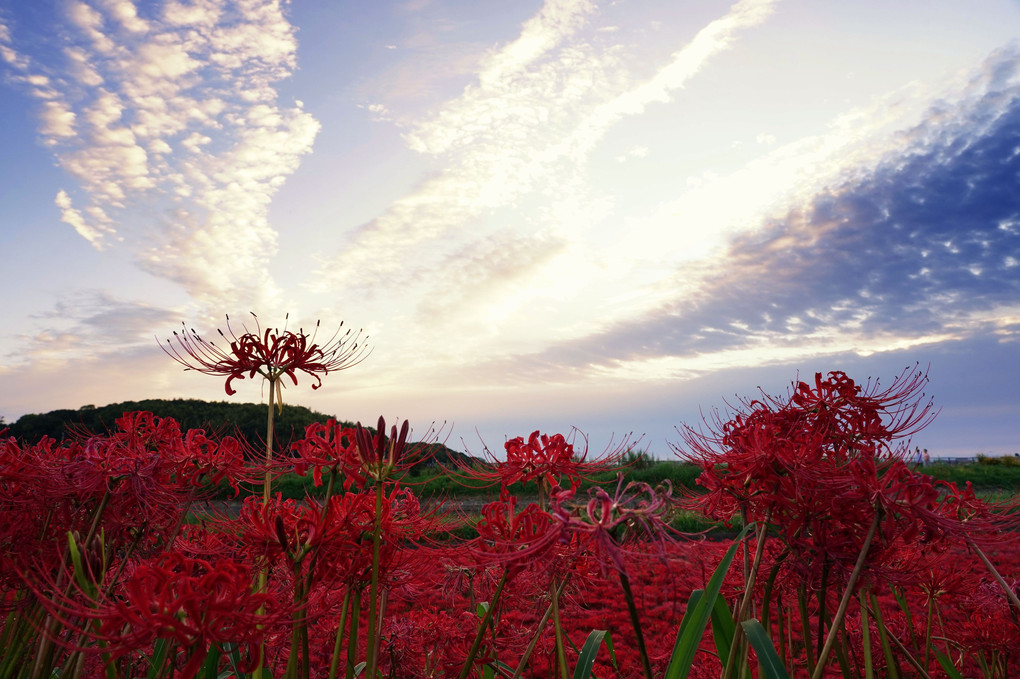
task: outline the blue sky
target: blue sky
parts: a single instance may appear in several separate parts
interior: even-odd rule
[[[154,397],[226,398],[219,380],[181,371],[156,345],[183,322],[205,334],[254,310],[266,325],[351,324],[368,332],[374,353],[357,368],[327,377],[321,389],[290,388],[284,399],[354,420],[409,418],[419,433],[444,420],[450,445],[499,449],[505,437],[578,428],[596,451],[631,432],[660,457],[679,439],[674,429],[759,388],[781,394],[793,379],[835,369],[888,383],[906,367],[920,364],[941,414],[915,442],[943,456],[1020,451],[1020,4],[998,0],[924,2],[576,0],[359,2],[0,0],[0,240],[9,292],[0,339],[0,414],[10,421],[25,413]],[[260,385],[245,382],[235,400],[264,399]]]

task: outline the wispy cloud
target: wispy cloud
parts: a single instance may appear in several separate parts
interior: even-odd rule
[[[486,252],[489,241],[512,221],[518,245],[531,238],[530,248],[541,250],[550,242],[561,242],[603,218],[612,203],[594,194],[585,175],[584,163],[600,139],[620,120],[641,113],[650,103],[666,100],[715,55],[728,47],[739,33],[765,20],[774,3],[762,0],[738,2],[726,15],[703,28],[688,45],[677,50],[650,79],[638,79],[626,71],[611,32],[581,31],[599,19],[594,3],[581,0],[549,0],[537,14],[522,25],[519,37],[493,52],[480,63],[475,82],[431,116],[411,125],[405,136],[409,148],[435,160],[440,169],[370,223],[365,224],[344,243],[342,253],[322,267],[317,279],[325,290],[339,287],[373,295],[396,289],[410,281],[438,293],[451,287],[445,273],[459,271],[464,252]],[[505,279],[505,269],[495,262],[489,268],[479,265],[475,270],[477,286]],[[549,267],[551,257],[523,258],[513,275],[520,280],[523,268]],[[539,217],[523,223],[508,213],[525,204]]]
[[[128,0],[70,0],[55,17],[69,39],[47,51],[48,36],[30,34],[29,27],[0,25],[0,54],[13,78],[39,101],[39,134],[76,185],[59,190],[55,200],[64,221],[98,250],[122,242],[146,270],[181,284],[199,302],[259,303],[277,294],[266,267],[276,247],[276,234],[266,220],[270,200],[312,146],[320,124],[297,103],[279,103],[274,84],[292,73],[296,65],[296,35],[281,2],[202,0],[186,3],[173,0],[139,7]]]
[[[666,379],[732,368],[788,362],[809,357],[850,352],[863,355],[988,335],[1003,343],[1016,340],[1020,303],[1020,199],[1012,189],[1020,167],[1020,47],[995,52],[962,86],[932,101],[920,121],[891,136],[880,135],[848,165],[833,164],[837,171],[807,196],[795,191],[786,207],[753,229],[730,233],[725,248],[711,257],[686,265],[658,285],[657,304],[640,315],[584,337],[478,369],[483,372],[554,381],[596,376]]]

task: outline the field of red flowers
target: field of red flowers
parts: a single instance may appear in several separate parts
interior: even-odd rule
[[[1014,503],[989,504],[966,488],[929,478],[904,462],[906,440],[934,417],[922,373],[906,371],[885,387],[836,372],[797,384],[788,395],[745,400],[726,417],[686,431],[676,453],[701,468],[698,490],[620,482],[580,494],[580,481],[625,463],[626,446],[592,457],[559,434],[512,438],[499,458],[446,470],[453,478],[500,487],[501,495],[473,519],[423,503],[404,477],[427,448],[408,442],[409,425],[348,428],[333,422],[312,424],[290,450],[274,450],[273,421],[281,379],[324,375],[361,360],[356,334],[336,335],[322,346],[306,333],[274,330],[234,333],[227,328],[228,350],[185,330],[166,351],[188,368],[234,380],[260,376],[269,383],[266,451],[250,451],[232,437],[214,438],[145,412],[125,413],[110,433],[81,432],[60,442],[0,439],[0,679],[66,677],[302,678],[321,677],[644,677],[763,677],[1007,677],[1020,675],[1020,555]],[[271,493],[278,474],[311,474],[326,496],[298,502]],[[678,511],[698,512],[733,529],[729,536],[680,534],[670,524]],[[202,502],[219,484],[229,484],[243,503],[237,516],[212,513]],[[539,500],[521,504],[508,488],[534,484]],[[465,521],[473,524],[472,538],[461,537]]]

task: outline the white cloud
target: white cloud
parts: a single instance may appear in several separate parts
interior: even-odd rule
[[[41,114],[41,131],[45,136],[50,137],[52,143],[56,143],[55,138],[61,138],[74,137],[76,133],[75,124],[76,114],[63,103],[58,101],[47,101],[43,104]]]
[[[100,251],[103,247],[102,237],[105,229],[95,227],[86,222],[81,212],[73,207],[70,197],[64,190],[60,190],[57,194],[54,201],[61,212],[61,220],[74,228],[76,232]]]
[[[284,106],[278,102],[275,82],[290,75],[296,66],[296,32],[285,16],[283,1],[267,0],[167,2],[143,19],[130,0],[72,0],[65,5],[62,29],[70,35],[72,45],[51,53],[35,49],[36,62],[20,53],[8,28],[0,24],[0,47],[19,78],[41,102],[39,132],[63,169],[79,183],[85,208],[74,208],[66,191],[57,195],[62,218],[96,249],[112,237],[123,239],[145,269],[183,285],[196,298],[210,303],[236,293],[243,299],[264,299],[276,293],[267,268],[277,237],[268,223],[268,206],[273,195],[311,149],[320,124],[298,105]]]
[[[642,113],[650,103],[667,100],[713,56],[730,46],[738,32],[758,24],[768,16],[774,3],[769,0],[744,0],[733,6],[727,15],[708,24],[649,79],[636,83],[624,72],[614,49],[593,45],[579,31],[596,11],[589,2],[549,2],[522,26],[520,37],[494,52],[482,65],[476,82],[432,116],[413,125],[404,137],[410,149],[442,160],[444,169],[410,194],[394,202],[386,212],[360,230],[338,258],[319,271],[322,288],[345,284],[369,291],[401,279],[417,269],[423,246],[438,263],[469,241],[482,238],[496,226],[483,227],[476,221],[479,216],[526,201],[546,205],[548,214],[562,214],[554,205],[601,204],[591,195],[582,174],[590,153],[611,127],[624,118]],[[566,222],[533,224],[530,230],[575,233],[588,227],[578,219],[569,218]]]
[[[478,76],[482,89],[497,89],[503,87],[506,80],[513,77],[563,41],[582,26],[587,16],[595,10],[595,4],[589,0],[547,0],[538,14],[524,24],[520,35],[515,41],[493,53]]]
[[[133,3],[128,0],[102,0],[102,4],[115,19],[128,31],[138,33],[142,33],[149,30],[149,24],[138,17],[137,10]]]

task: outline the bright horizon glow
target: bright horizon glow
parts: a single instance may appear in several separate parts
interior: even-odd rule
[[[2,239],[10,290],[0,342],[0,414],[10,422],[25,413],[149,398],[226,398],[218,381],[183,372],[155,346],[183,322],[206,335],[254,310],[263,324],[363,326],[374,351],[361,366],[325,378],[322,389],[290,388],[284,398],[350,420],[405,417],[422,433],[431,421],[450,421],[451,445],[498,449],[507,437],[580,428],[594,447],[632,431],[653,454],[666,455],[676,429],[740,394],[783,393],[791,380],[833,370],[890,381],[908,365],[929,366],[930,390],[943,412],[916,441],[941,455],[1011,454],[1020,449],[1020,401],[1009,367],[1020,364],[1020,198],[1015,191],[1020,171],[1020,8],[1006,0],[883,3],[750,0],[685,5],[660,1],[531,0],[520,3],[382,2],[363,7],[238,0],[49,0],[0,8]],[[247,383],[235,400],[258,400],[262,391]]]

